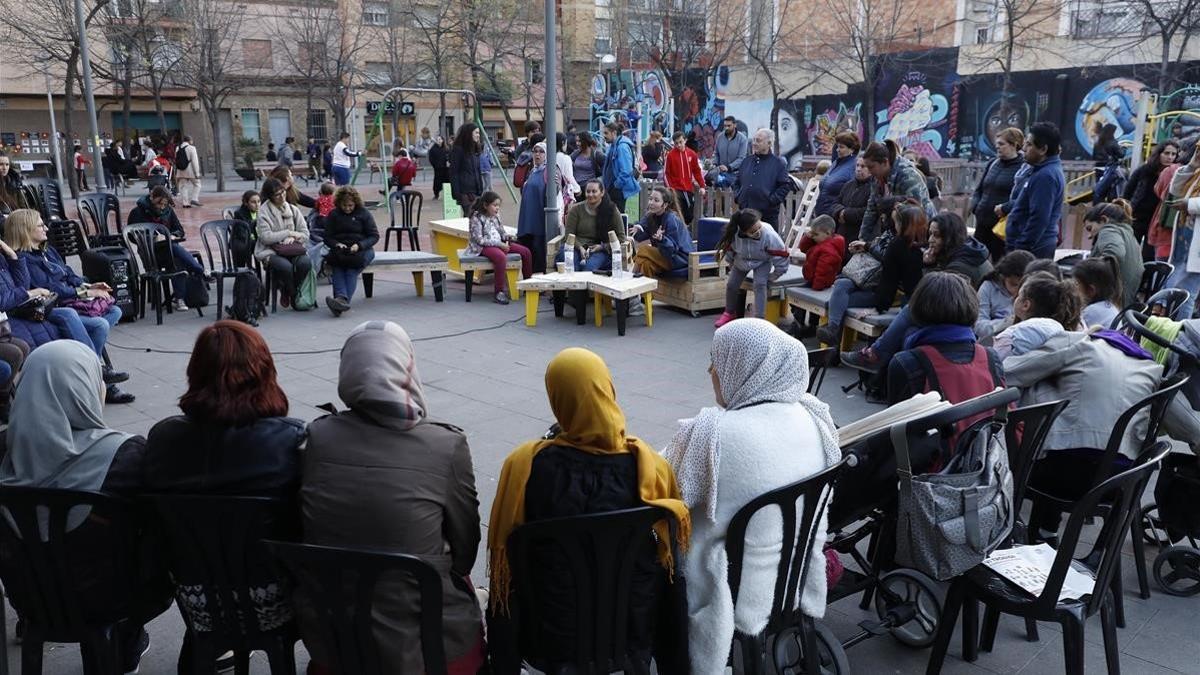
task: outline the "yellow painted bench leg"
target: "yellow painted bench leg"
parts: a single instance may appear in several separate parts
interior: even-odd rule
[[[419,297],[423,297],[424,291],[424,271],[414,271],[412,274],[416,291],[416,295]]]
[[[777,323],[780,317],[779,301],[775,299],[769,299],[765,308],[764,318],[773,324]]]
[[[539,307],[539,291],[525,291],[525,297],[526,311],[525,322],[528,327],[536,326],[537,315]]]
[[[508,294],[511,299],[515,299],[519,298],[520,292],[516,283],[519,281],[519,270],[513,269],[506,269],[506,271]]]
[[[652,303],[653,297],[653,292],[649,292],[642,295],[643,303],[645,311],[645,325],[648,327],[652,327],[653,323],[653,307]]]
[[[857,332],[852,329],[845,327],[843,327],[841,338],[840,351],[851,351],[853,350],[858,338]]]
[[[604,310],[605,298],[600,292],[595,292],[593,298],[593,304],[594,322],[597,327],[602,327]]]

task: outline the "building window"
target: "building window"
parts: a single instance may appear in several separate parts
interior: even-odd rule
[[[437,78],[434,69],[426,64],[419,64],[416,69],[416,74],[414,79],[417,87],[426,88],[432,88],[437,86]]]
[[[641,60],[649,58],[652,50],[662,44],[662,18],[655,15],[642,15],[629,19],[629,30],[631,51],[634,58]]]
[[[301,65],[304,71],[300,74],[310,74],[321,69],[324,61],[326,52],[324,43],[318,42],[300,42],[298,46],[298,61]]]
[[[366,84],[377,86],[386,86],[392,81],[391,64],[386,62],[369,62],[365,62],[364,79]]]
[[[1149,33],[1150,23],[1137,3],[1120,0],[1079,0],[1072,3],[1071,22],[1072,36],[1078,39],[1127,35],[1145,34]]]
[[[257,109],[241,109],[242,135],[244,138],[257,141],[261,140],[259,112]]]
[[[596,19],[594,23],[595,29],[595,53],[599,55],[612,54],[612,21],[609,19]]]
[[[326,114],[326,110],[322,109],[309,109],[307,116],[307,136],[318,141],[325,141],[328,137]]]
[[[595,0],[595,7],[609,7],[611,4],[611,0]]]
[[[366,25],[387,27],[389,24],[389,4],[385,2],[364,2],[363,6],[362,23]]]
[[[701,15],[676,15],[671,17],[673,38],[673,43],[678,46],[686,44],[705,45],[705,18]]]
[[[976,44],[987,44],[990,40],[990,30],[986,27],[976,27]]]
[[[261,39],[242,39],[243,58],[244,66],[249,69],[270,69],[273,67],[272,48],[271,40]]]
[[[542,61],[538,59],[528,59],[526,62],[526,80],[532,84],[536,85],[543,83],[543,74]]]

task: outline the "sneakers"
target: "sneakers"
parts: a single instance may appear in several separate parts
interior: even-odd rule
[[[631,317],[644,316],[646,312],[646,309],[643,302],[640,297],[636,297],[629,299],[628,311],[627,315]]]
[[[190,202],[190,206],[201,207],[202,203],[198,201],[194,200]]]
[[[126,404],[131,403],[136,399],[135,395],[121,390],[114,384],[109,384],[106,389],[106,395],[105,402],[111,404]]]
[[[132,675],[138,673],[140,668],[140,663],[145,654],[149,651],[150,643],[150,639],[148,633],[142,628],[136,642],[128,646],[129,652],[124,655],[123,672],[127,675]]]
[[[714,328],[719,328],[736,319],[736,315],[729,312],[723,312],[716,320],[714,323]]]
[[[494,302],[501,305],[506,305],[510,304],[510,299],[504,291],[500,291],[495,294],[494,298]]]
[[[821,343],[829,345],[836,345],[840,343],[842,329],[841,325],[835,324],[826,324],[817,328],[816,334],[817,338]]]
[[[183,299],[177,299],[173,301],[173,307],[174,311],[185,312],[189,311],[189,307]]]
[[[876,370],[882,365],[882,361],[878,354],[870,347],[868,347],[854,351],[840,353],[840,359],[842,363],[848,366],[862,370]]]
[[[345,297],[341,296],[332,297],[327,296],[325,300],[327,306],[336,318],[350,309],[350,303]]]
[[[106,366],[103,371],[103,380],[105,384],[115,384],[127,381],[130,377],[127,373],[120,371],[116,371],[111,368]]]
[[[216,660],[215,670],[219,673],[226,673],[235,671],[236,660],[233,651],[227,651]]]

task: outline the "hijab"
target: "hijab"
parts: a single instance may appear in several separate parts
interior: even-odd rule
[[[11,412],[11,422],[7,435],[9,450],[0,466],[0,484],[32,487],[83,490],[100,490],[117,450],[132,435],[107,428],[102,416],[104,387],[101,364],[93,350],[76,341],[59,339],[33,350],[24,365]]]
[[[407,333],[397,324],[387,321],[369,321],[361,324],[352,331],[341,351],[338,386],[339,397],[356,413],[376,425],[400,431],[408,431],[423,421],[427,414],[422,384],[417,368],[412,343]]]
[[[534,457],[545,447],[566,446],[594,455],[634,454],[636,458],[640,499],[647,505],[663,507],[672,512],[678,522],[678,545],[685,550],[690,537],[690,520],[688,510],[681,499],[674,473],[669,465],[645,441],[626,435],[624,414],[618,405],[610,372],[602,359],[591,351],[580,348],[569,348],[560,352],[547,366],[545,383],[551,409],[562,430],[552,439],[527,442],[513,451],[504,462],[491,512],[488,535],[489,565],[492,597],[500,610],[505,612],[511,581],[506,548],[511,531],[525,522],[525,488],[531,472]],[[672,550],[667,523],[656,524],[659,562],[669,571],[673,571]]]
[[[704,407],[695,418],[683,421],[663,454],[679,476],[684,502],[692,509],[703,508],[710,521],[716,522],[717,490],[721,451],[720,426],[723,416],[730,412],[769,402],[799,404],[811,417],[817,429],[827,468],[841,460],[838,432],[827,405],[807,392],[809,374],[807,353],[802,344],[763,319],[749,318],[732,321],[716,331],[711,349],[711,363],[717,374],[725,407]]]

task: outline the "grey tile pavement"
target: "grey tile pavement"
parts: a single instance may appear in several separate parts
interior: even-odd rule
[[[523,301],[504,307],[489,302],[486,294],[477,294],[474,303],[464,303],[462,282],[450,280],[444,304],[416,297],[408,274],[378,273],[374,299],[357,298],[353,311],[337,319],[322,309],[306,313],[282,311],[263,320],[261,330],[276,354],[279,379],[291,402],[291,415],[310,421],[321,413],[314,406],[337,401],[337,352],[349,330],[362,321],[384,319],[400,322],[414,338],[431,417],[464,427],[474,455],[481,514],[485,527],[503,458],[519,443],[540,436],[553,421],[542,387],[546,361],[565,346],[581,346],[594,350],[610,364],[630,432],[661,448],[673,434],[676,419],[689,416],[713,400],[707,370],[712,316],[695,319],[666,308],[657,308],[652,329],[632,318],[626,337],[618,337],[611,317],[602,328],[554,317],[546,304],[535,328],[523,326]],[[193,313],[169,315],[161,327],[151,320],[117,326],[110,337],[115,365],[132,373],[126,388],[139,398],[131,405],[106,407],[108,423],[129,432],[144,433],[159,419],[177,413],[177,399],[184,392],[187,355],[198,331],[213,318],[208,311],[202,320]],[[1200,599],[1175,598],[1156,592],[1146,601],[1126,592],[1128,627],[1118,632],[1125,673],[1200,673]],[[972,664],[963,663],[957,634],[947,659],[946,673],[1055,673],[1063,671],[1061,635],[1055,626],[1043,624],[1041,642],[1025,643],[1021,622],[1004,619],[993,651]],[[929,650],[908,649],[885,635],[854,647],[847,653],[855,673],[923,673]],[[175,608],[149,625],[153,642],[142,673],[173,673],[183,628]],[[856,393],[843,394],[839,387],[852,379],[848,372],[835,370],[828,375],[821,394],[841,424],[878,409]],[[875,615],[858,609],[856,596],[829,606],[825,621],[842,640],[858,631],[857,623]],[[45,672],[54,675],[81,672],[77,646],[47,645]],[[1087,672],[1101,672],[1103,659],[1098,619],[1087,626]],[[1123,564],[1127,590],[1137,588],[1131,556]],[[483,546],[472,575],[477,584],[485,584]],[[268,673],[264,658],[253,659],[251,672]],[[9,664],[17,673],[18,651],[10,648]],[[296,653],[301,669],[309,659],[301,646]]]

